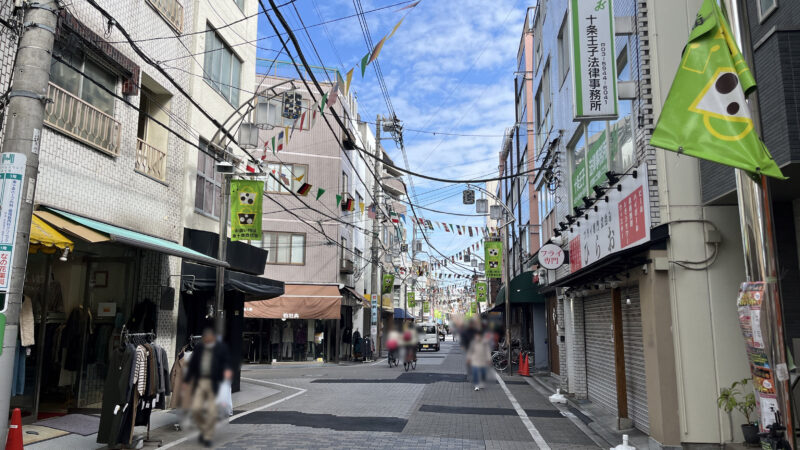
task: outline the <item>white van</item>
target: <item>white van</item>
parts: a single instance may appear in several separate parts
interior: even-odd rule
[[[419,341],[418,350],[434,350],[438,352],[440,350],[439,331],[439,327],[436,323],[430,322],[425,322],[421,323],[417,323],[416,327]]]

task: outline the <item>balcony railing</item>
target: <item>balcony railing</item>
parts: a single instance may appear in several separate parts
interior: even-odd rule
[[[162,181],[166,181],[166,152],[163,151],[137,138],[137,145],[135,170],[149,177]]]
[[[146,0],[177,32],[182,33],[183,29],[184,7],[176,0]]]
[[[114,156],[120,155],[121,124],[112,117],[79,98],[50,82],[47,97],[53,102],[47,104],[45,115],[46,124],[78,140]]]

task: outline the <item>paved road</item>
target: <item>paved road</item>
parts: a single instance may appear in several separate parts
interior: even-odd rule
[[[264,402],[242,407],[229,424],[219,427],[214,444],[218,448],[234,449],[253,448],[287,449],[302,448],[394,449],[407,448],[529,449],[534,448],[570,449],[599,448],[575,417],[563,414],[549,403],[546,397],[521,377],[503,377],[500,381],[491,375],[485,389],[476,393],[465,379],[463,353],[456,343],[446,342],[440,352],[420,354],[416,371],[404,372],[402,366],[390,369],[384,360],[373,365],[265,368],[242,371],[248,381],[281,391]],[[196,438],[190,435],[183,442],[165,438],[166,446],[174,448],[197,448]]]

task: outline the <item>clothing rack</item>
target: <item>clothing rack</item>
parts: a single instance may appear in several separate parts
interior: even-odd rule
[[[151,343],[155,340],[156,336],[155,332],[134,333],[128,332],[126,325],[123,325],[120,338],[122,346],[128,343],[138,345],[145,343]],[[142,441],[145,443],[156,443],[158,448],[162,446],[163,440],[150,440],[150,433],[151,425],[150,421],[151,417],[148,417],[147,426],[147,432],[146,436]],[[136,405],[132,406],[136,408]]]

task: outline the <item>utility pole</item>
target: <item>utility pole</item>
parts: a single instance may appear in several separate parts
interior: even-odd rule
[[[377,358],[379,358],[381,353],[381,345],[380,338],[381,332],[382,296],[379,269],[379,257],[381,225],[381,207],[380,202],[382,189],[380,185],[381,181],[381,163],[382,157],[380,132],[381,134],[381,116],[377,114],[375,129],[375,147],[374,170],[376,179],[373,188],[373,193],[375,213],[375,219],[373,219],[373,236],[371,249],[372,255],[372,295],[377,297],[377,321],[375,331],[372,337],[376,347]]]
[[[761,328],[770,367],[775,371],[776,377],[774,383],[778,406],[775,416],[786,429],[785,436],[792,448],[796,448],[792,407],[785,338],[783,326],[781,293],[778,285],[776,239],[774,232],[773,207],[769,183],[765,175],[759,175],[756,181],[746,172],[740,169],[735,169],[738,204],[744,256],[746,281],[765,282],[764,298],[762,302]],[[732,32],[746,62],[752,69],[754,62],[745,3],[740,0],[723,0],[728,12]],[[748,102],[757,131],[761,131],[757,97]]]
[[[39,0],[39,3],[26,3],[23,22],[24,28],[18,47],[6,109],[7,124],[2,145],[2,164],[17,159],[17,163],[25,162],[24,175],[20,184],[23,201],[11,206],[17,208],[15,230],[0,229],[2,235],[13,236],[13,244],[10,263],[11,271],[8,288],[0,305],[0,312],[5,315],[5,328],[2,352],[0,356],[0,442],[6,442],[12,377],[19,326],[19,316],[28,255],[29,237],[33,211],[33,203],[39,163],[39,153],[50,72],[51,59],[57,23],[58,3],[54,0]],[[3,211],[3,217],[14,217],[14,212]]]

